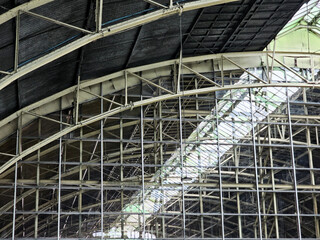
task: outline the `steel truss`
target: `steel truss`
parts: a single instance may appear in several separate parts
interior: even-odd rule
[[[169,7],[151,12],[144,15],[136,17],[132,19],[103,28],[102,27],[102,23],[103,7],[102,9],[103,0],[96,0],[96,32],[92,32],[37,14],[28,11],[41,6],[42,6],[53,1],[54,0],[48,0],[42,1],[38,0],[34,0],[17,7],[0,16],[0,24],[1,24],[13,18],[16,18],[17,26],[17,35],[15,51],[15,64],[13,72],[1,71],[1,73],[8,75],[0,79],[0,90],[1,90],[19,78],[47,64],[64,56],[73,51],[102,38],[114,35],[155,21],[167,17],[185,12],[221,4],[233,2],[239,0],[200,0],[188,2],[181,4],[176,3],[174,4],[170,1]],[[29,63],[21,67],[18,67],[19,39],[19,34],[20,14],[25,13],[47,21],[48,21],[86,33],[86,35],[52,52]]]
[[[89,80],[19,111],[1,122],[1,129],[9,129],[2,133],[0,177],[0,238],[102,238],[215,239],[284,239],[319,238],[319,153],[319,93],[318,74],[320,63],[320,56],[316,54],[276,53],[259,52],[255,53],[239,53],[204,56],[170,61],[126,70],[97,79]]]

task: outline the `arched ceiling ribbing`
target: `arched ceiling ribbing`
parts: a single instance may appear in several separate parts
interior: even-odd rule
[[[99,77],[126,68],[175,58],[178,54],[180,43],[180,34],[179,7],[172,11],[176,15],[150,23],[146,17],[155,17],[159,8],[141,0],[129,1],[104,1],[102,21],[104,29],[112,28],[110,32],[106,29],[105,34],[110,34],[114,31],[111,26],[122,26],[118,34],[100,39],[100,33],[84,36],[84,33],[23,13],[20,17],[19,50],[19,66],[26,71],[18,75],[6,76],[2,74],[1,85],[6,86],[5,79],[14,79],[12,83],[0,92],[0,119],[21,108],[76,84],[78,77],[82,80]],[[192,5],[194,1],[179,1],[185,6],[181,18],[183,54],[188,56],[211,53],[239,51],[262,50],[300,7],[304,0],[289,0],[277,1],[263,0],[255,1],[243,0],[202,9],[196,9],[205,5]],[[95,1],[82,0],[78,1],[71,0],[63,1],[29,1],[30,4],[48,3],[29,11],[90,31],[95,31]],[[14,64],[14,56],[16,23],[14,18],[0,25],[0,32],[2,36],[0,43],[0,71],[12,71]],[[13,5],[11,1],[1,1],[2,9],[8,16],[8,10],[27,3],[27,1],[16,1],[17,6]],[[129,21],[133,22],[140,17],[146,21],[138,23],[136,28],[123,32],[123,24]],[[69,54],[59,54],[47,61],[48,57],[53,55],[58,51],[78,42],[82,42],[71,50]],[[219,4],[231,1],[204,1],[205,4]],[[38,59],[42,59],[40,65],[33,65]],[[157,1],[162,4],[167,5],[169,1]],[[189,3],[190,8],[195,10],[186,12]],[[93,40],[97,40],[89,44]]]

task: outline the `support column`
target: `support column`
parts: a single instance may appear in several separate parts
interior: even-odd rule
[[[15,238],[15,229],[16,213],[17,195],[17,187],[18,169],[18,164],[16,161],[15,165],[14,176],[14,195],[13,210],[12,223],[13,221],[12,228],[12,240],[16,239]],[[16,155],[19,155],[22,151],[22,114],[21,114],[18,119],[18,127],[16,135]]]
[[[121,116],[120,123],[120,166],[120,181],[123,182],[123,162],[123,120]],[[121,207],[121,211],[123,214],[124,204],[124,196],[123,185],[121,185],[120,200]],[[121,237],[124,238],[125,238],[124,226],[125,222],[124,216],[122,213],[121,218]]]
[[[296,166],[295,156],[294,151],[293,137],[292,128],[292,124],[291,113],[290,104],[289,91],[288,87],[286,87],[287,107],[287,114],[289,126],[289,137],[290,141],[291,159],[292,166],[294,185],[295,203],[296,207],[297,227],[298,236],[300,240],[302,239],[301,226],[300,218],[300,214],[299,199],[297,185]],[[284,72],[285,80],[286,78],[286,72]]]
[[[200,209],[201,218],[200,216],[201,235],[201,238],[205,238],[204,233],[205,232],[204,227],[204,219],[203,212],[204,214],[203,201],[203,195],[202,188],[200,185],[199,189],[199,193]],[[200,143],[200,139],[198,127],[199,127],[199,119],[200,121],[198,110],[199,112],[199,107],[198,94],[195,95],[196,99],[196,107],[197,115],[196,113],[197,125],[196,123],[197,129],[197,144]],[[203,182],[202,181],[202,175],[200,169],[202,168],[199,168],[199,183]],[[195,89],[198,89],[198,80],[199,79],[195,78]],[[199,152],[198,155],[198,160],[201,160],[201,157]],[[202,166],[202,162],[200,161],[198,161],[198,163],[201,167]],[[199,148],[199,145],[198,146]]]
[[[103,185],[104,177],[104,171],[103,173],[104,166],[103,168],[104,160],[104,143],[103,141],[104,137],[104,133],[103,129],[104,125],[104,121],[102,118],[100,121],[100,187],[101,185],[100,192],[100,197],[101,211],[100,218],[101,216],[100,223],[101,223],[100,227],[101,235],[101,239],[104,239],[104,183]],[[100,99],[100,109],[101,115],[104,111],[104,108],[103,99]],[[100,96],[103,96],[102,82],[100,85]]]
[[[39,193],[40,175],[40,163],[41,151],[39,148],[37,151],[37,165],[36,182],[37,186],[36,193],[35,210],[37,213],[39,210]],[[38,226],[39,218],[38,213],[35,217],[34,238],[38,238]],[[38,142],[40,142],[41,136],[41,123],[42,119],[40,117],[38,120]]]
[[[181,97],[178,98],[179,103],[178,108],[179,106],[179,141],[180,155],[181,173],[181,182],[182,200],[181,198],[182,204],[182,214],[183,220],[182,218],[183,224],[182,222],[183,234],[183,239],[187,238],[186,237],[186,220],[185,203],[184,184],[183,180],[184,176],[184,166],[183,147],[183,140],[182,114],[182,106]],[[180,91],[180,86],[178,89],[179,93]]]
[[[256,106],[256,103],[253,102],[252,89],[248,89],[250,98],[250,102],[251,120],[252,133],[253,149],[253,157],[255,172],[255,180],[256,194],[257,202],[258,220],[258,224],[259,236],[260,240],[262,240],[263,236],[262,235],[262,230],[261,211],[260,193],[259,188],[259,175],[257,157],[257,151],[256,142],[255,138],[256,134],[254,122],[255,120],[253,106]]]
[[[224,217],[223,195],[223,184],[221,171],[222,171],[221,165],[220,146],[219,127],[219,120],[218,107],[218,103],[216,93],[215,95],[215,104],[216,108],[215,115],[216,119],[217,143],[217,149],[218,163],[219,181],[219,185],[220,203],[220,212],[221,216],[220,218],[221,222],[221,226],[222,240],[226,239],[225,238],[225,234]]]
[[[96,16],[96,32],[100,32],[102,29],[102,25],[103,9],[103,0],[96,0],[96,14],[95,12]]]
[[[159,116],[159,138],[160,144],[159,149],[160,163],[162,167],[164,164],[164,162],[163,155],[164,155],[163,148],[163,130],[162,111],[162,102],[159,102],[158,108]],[[163,214],[165,211],[165,206],[164,208],[165,203],[165,199],[163,187],[163,178],[161,177],[160,180],[161,187],[162,191],[161,192],[162,198],[161,211],[162,215],[161,220],[162,234],[162,238],[165,239],[166,237],[166,229],[165,218]],[[161,176],[162,176],[163,176],[163,172],[161,172]],[[164,168],[160,168],[162,169]],[[160,170],[162,171],[164,170]]]
[[[309,148],[307,149],[308,153],[309,163],[310,173],[310,177],[311,185],[314,186],[316,185],[314,173],[313,169],[314,167],[313,160],[313,156],[312,149]],[[317,198],[316,194],[312,193],[312,198],[314,215],[316,215],[318,214],[318,209]],[[316,238],[319,239],[320,237],[319,219],[318,218],[317,216],[314,217],[315,224],[315,228]],[[306,133],[307,145],[309,146],[311,145],[311,141],[310,126],[307,126],[306,129]],[[306,89],[303,89],[303,99],[304,103],[307,103],[307,98]],[[304,105],[304,114],[307,115],[308,115],[308,109],[306,105]],[[309,119],[306,119],[306,123],[309,124]]]
[[[278,215],[277,200],[275,185],[275,179],[273,157],[273,152],[271,147],[269,147],[268,146],[269,151],[269,155],[271,171],[271,175],[272,191],[272,199],[274,211],[275,217],[274,215],[275,226],[276,238],[278,239],[280,238],[279,231]],[[271,140],[272,137],[271,130],[270,116],[268,114],[267,118],[268,126],[268,142],[269,146],[271,146],[272,143]]]
[[[261,187],[262,203],[262,213],[264,214],[262,223],[263,225],[263,230],[264,238],[268,238],[267,218],[266,213],[266,192],[263,191],[266,189],[262,188]],[[260,146],[261,142],[260,134],[259,134],[254,138],[257,138],[257,141],[259,145],[258,150],[258,152],[257,156],[259,160],[259,163],[260,167],[265,166],[265,165],[263,162],[262,152],[263,148]],[[259,170],[259,175],[262,176],[264,176],[266,170],[260,169]],[[261,176],[259,184],[264,184],[263,179]],[[257,125],[257,132],[259,133],[261,130],[259,125]]]
[[[61,236],[60,229],[61,231],[61,224],[60,226],[61,216],[61,181],[62,163],[62,156],[63,152],[62,147],[62,137],[60,137],[59,140],[59,156],[58,175],[58,194],[57,198],[58,204],[58,215],[57,222],[58,220],[57,227],[57,239],[59,240]],[[59,119],[61,123],[62,121],[62,100],[60,97],[60,113],[59,111],[60,116]],[[62,131],[62,125],[60,122],[60,131]]]
[[[144,117],[143,106],[141,106],[140,109],[140,130],[141,148],[141,161],[142,187],[142,232],[142,236],[139,236],[143,239],[145,239],[146,235],[145,236],[146,224],[145,219],[146,221],[145,214],[145,186],[144,181],[145,183],[144,172]],[[141,86],[141,100],[143,100],[143,92],[142,83]],[[140,220],[140,215],[139,218]]]
[[[14,72],[16,72],[18,68],[19,62],[19,46],[20,30],[20,13],[19,11],[16,17],[16,24],[15,41],[15,51],[14,68]]]
[[[82,160],[83,162],[83,140],[82,142],[83,134],[83,128],[80,128],[80,143],[79,141],[80,146],[80,150],[79,155],[80,153],[79,160],[80,164],[79,169],[79,179],[80,181],[84,180],[83,177],[82,170],[83,172]],[[82,214],[81,216],[82,208],[82,195],[83,191],[81,188],[82,188],[82,184],[80,184],[80,188],[78,199],[78,209],[80,214],[79,215],[79,231],[78,235],[80,239],[82,236]]]

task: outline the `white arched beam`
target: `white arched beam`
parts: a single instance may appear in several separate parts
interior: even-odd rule
[[[0,16],[0,25],[18,16],[19,12],[24,11],[28,11],[37,8],[46,4],[55,1],[53,0],[32,0],[28,2],[20,5],[14,8],[9,10]]]
[[[117,34],[155,21],[163,18],[171,16],[176,14],[180,14],[185,11],[190,11],[211,6],[232,2],[239,1],[237,0],[198,0],[179,5],[176,5],[171,8],[157,10],[153,12],[116,24],[107,27],[102,29],[98,32],[91,34],[86,35],[52,52],[29,63],[17,69],[17,71],[10,75],[6,76],[0,80],[0,90],[1,90],[19,78],[61,57],[66,55],[71,52],[84,46],[99,39]]]
[[[0,175],[16,163],[25,157],[69,133],[70,133],[80,128],[91,124],[124,111],[143,106],[166,100],[173,99],[180,97],[197,95],[210,93],[220,91],[226,91],[234,89],[254,88],[277,87],[288,87],[311,88],[315,88],[320,89],[320,85],[318,85],[307,83],[272,83],[268,84],[258,83],[243,85],[230,85],[223,87],[211,87],[199,89],[190,90],[173,94],[168,94],[148,99],[135,102],[129,105],[123,106],[118,107],[111,110],[85,120],[79,122],[75,125],[68,127],[38,143],[30,147],[22,152],[18,155],[12,158],[0,167]]]
[[[268,52],[251,52],[245,53],[231,53],[207,55],[202,56],[183,58],[183,65],[188,67],[183,69],[183,74],[197,74],[223,70],[225,72],[240,69],[225,59],[222,64],[221,60],[226,57],[239,65],[243,68],[251,68],[260,67],[271,68],[267,65],[268,61]],[[100,94],[99,86],[100,82],[104,85],[103,90],[103,95],[107,95],[125,88],[125,72],[139,73],[143,77],[147,79],[154,79],[161,76],[170,76],[172,68],[180,59],[176,59],[132,68],[113,73],[99,78],[82,81],[79,85],[79,89],[89,91],[93,93]],[[0,121],[0,141],[11,135],[17,128],[17,118],[24,112],[32,112],[43,116],[60,110],[60,99],[62,103],[62,110],[71,107],[74,100],[74,95],[78,88],[77,86],[73,86],[21,109]],[[289,68],[295,67],[304,68],[306,63],[313,59],[314,68],[320,68],[320,54],[297,53],[289,52],[276,52],[275,57],[283,62]],[[127,87],[131,87],[140,83],[139,79],[127,73]],[[78,104],[94,99],[97,97],[81,92]],[[25,126],[37,117],[30,115],[24,115],[21,125]],[[274,61],[274,67],[281,67],[281,65]],[[207,79],[211,82],[216,85],[214,81]],[[203,78],[203,74],[199,77]]]

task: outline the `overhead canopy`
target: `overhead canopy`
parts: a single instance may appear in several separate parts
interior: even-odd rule
[[[280,1],[260,0],[243,0],[221,5],[182,13],[181,18],[177,14],[118,34],[100,39],[68,54],[26,75],[19,78],[0,92],[0,119],[5,117],[23,107],[76,84],[78,77],[82,80],[98,77],[126,68],[175,58],[179,52],[181,39],[183,46],[183,56],[189,56],[212,53],[249,51],[262,50],[277,34],[305,1],[301,0],[284,0]],[[20,23],[19,66],[25,66],[57,49],[67,45],[84,36],[84,33],[46,21],[37,17],[22,13]],[[95,1],[85,0],[55,0],[30,11],[90,31],[95,31]],[[118,0],[116,1],[105,1],[103,5],[103,28],[108,26],[144,15],[157,10],[157,7],[141,0]],[[0,25],[0,71],[13,71],[16,22],[13,17],[12,19]],[[11,1],[2,0],[0,4],[3,13],[15,7]],[[168,5],[168,0],[162,0],[158,3]],[[18,5],[29,1],[17,1]],[[193,1],[178,1],[182,4]]]

